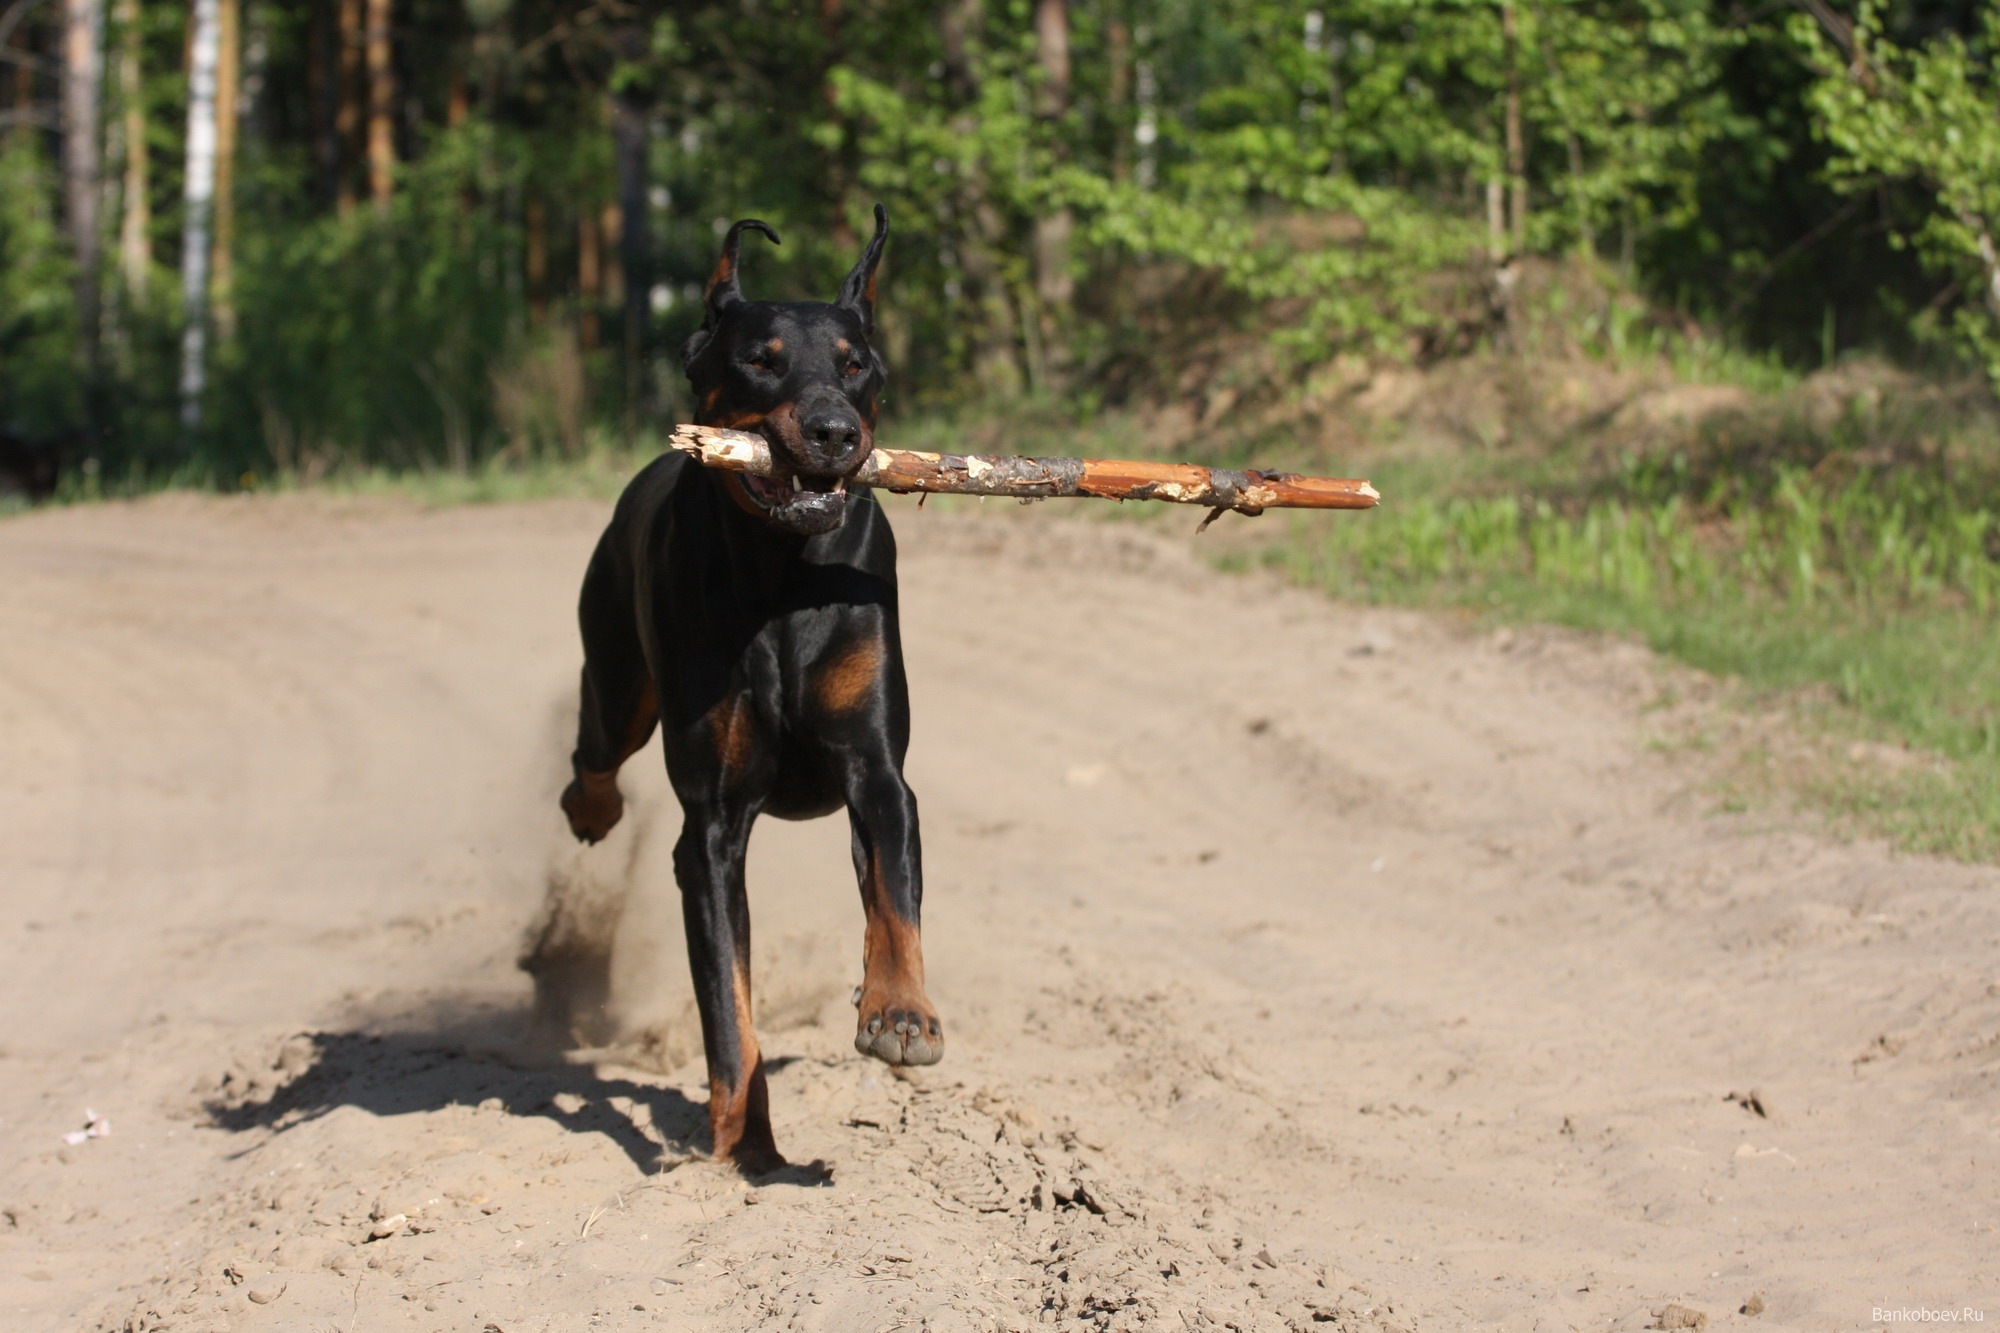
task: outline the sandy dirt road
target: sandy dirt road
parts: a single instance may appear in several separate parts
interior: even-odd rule
[[[897,512],[926,854],[928,970],[950,1041],[944,1064],[903,1078],[850,1049],[861,920],[840,823],[760,826],[750,862],[761,1019],[781,1147],[832,1172],[749,1184],[699,1158],[702,1087],[666,854],[677,828],[653,749],[627,767],[631,814],[604,846],[572,846],[555,809],[574,691],[573,592],[606,506],[572,503],[430,511],[382,500],[169,498],[0,521],[0,1318],[6,1330],[1109,1329],[1401,1329],[1871,1328],[1888,1312],[2000,1310],[2000,877],[1710,810],[1692,762],[1649,745],[1663,673],[1639,649],[1550,633],[1487,633],[1209,573],[1182,540],[1025,510]],[[567,1061],[532,1048],[518,949],[551,884],[618,917],[609,1012],[621,1044]],[[92,1110],[112,1132],[70,1145]]]

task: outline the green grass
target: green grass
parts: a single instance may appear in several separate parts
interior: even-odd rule
[[[1832,764],[1797,777],[1807,796],[1905,848],[1980,860],[2000,859],[2000,628],[1992,614],[2000,597],[2000,529],[1985,480],[1923,468],[1861,468],[1848,460],[1810,470],[1790,462],[1743,472],[1647,462],[1561,495],[1441,497],[1382,475],[1383,509],[1334,521],[1298,515],[1262,556],[1301,583],[1354,599],[1474,608],[1497,619],[1545,621],[1641,637],[1657,650],[1768,695],[1789,697],[1799,718],[1824,738],[1900,743],[1943,760],[1897,768]]]
[[[331,494],[397,496],[438,507],[465,504],[514,502],[556,498],[615,499],[632,476],[664,446],[643,442],[628,450],[605,439],[596,439],[579,455],[500,453],[461,470],[444,467],[393,468],[374,464],[341,464],[310,480],[293,473],[246,472],[224,477],[190,464],[171,470],[134,471],[113,476],[83,470],[64,475],[54,504],[92,503],[176,490],[240,493],[275,493],[309,491]],[[27,509],[0,497],[0,516]]]

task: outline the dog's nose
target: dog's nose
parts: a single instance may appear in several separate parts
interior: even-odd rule
[[[853,415],[836,412],[814,413],[800,424],[809,448],[824,465],[843,472],[855,462],[861,440],[860,422]]]
[[[859,438],[859,424],[851,419],[827,415],[818,417],[806,424],[807,435],[812,444],[830,456],[845,453]]]

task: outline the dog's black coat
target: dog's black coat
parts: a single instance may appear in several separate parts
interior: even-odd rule
[[[754,1173],[782,1164],[771,1133],[762,1057],[750,1021],[749,920],[743,859],[758,814],[801,820],[847,808],[866,921],[857,1048],[893,1063],[930,1064],[943,1054],[941,1026],[925,995],[918,924],[922,888],[916,803],[901,773],[911,725],[897,619],[894,543],[885,514],[866,491],[844,483],[870,451],[884,367],[873,349],[874,274],[888,230],[878,205],[875,236],[832,304],[746,301],[735,275],[740,234],[750,228],[778,238],[760,221],[732,226],[706,297],[706,319],[683,352],[701,423],[761,431],[803,484],[747,482],[672,453],[648,466],[625,491],[587,569],[579,608],[585,659],[578,739],[562,805],[578,838],[598,841],[622,814],[615,773],[658,727],[684,822],[674,858],[708,1063],[714,1153]]]

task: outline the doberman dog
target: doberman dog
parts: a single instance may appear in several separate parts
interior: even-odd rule
[[[750,934],[744,855],[758,815],[805,820],[846,808],[866,923],[856,1048],[891,1064],[928,1065],[943,1055],[942,1026],[925,992],[918,919],[922,893],[917,804],[901,773],[911,725],[898,623],[894,543],[885,514],[866,489],[846,482],[870,452],[885,366],[873,347],[876,270],[889,229],[884,208],[875,206],[875,233],[832,303],[748,301],[737,280],[739,238],[751,229],[779,242],[763,221],[738,221],[728,231],[705,295],[705,319],[681,353],[697,401],[697,423],[760,432],[792,474],[780,482],[709,470],[675,452],[650,463],[625,490],[588,566],[579,603],[584,660],[578,739],[561,805],[577,838],[595,843],[617,823],[624,809],[615,774],[658,728],[684,823],[673,854],[708,1065],[713,1155],[753,1175],[784,1165],[771,1130],[764,1066],[751,1019]]]

